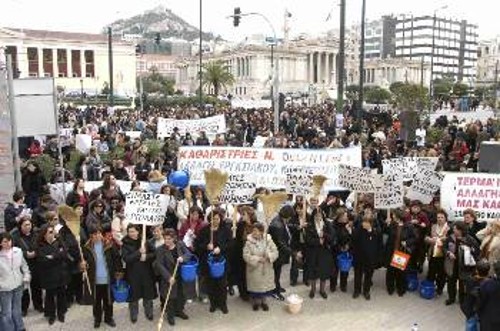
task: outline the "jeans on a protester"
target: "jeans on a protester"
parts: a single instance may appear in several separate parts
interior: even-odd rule
[[[0,305],[1,309],[0,314],[0,326],[2,331],[20,331],[25,329],[22,317],[22,304],[23,286],[22,286],[10,291],[0,291]]]

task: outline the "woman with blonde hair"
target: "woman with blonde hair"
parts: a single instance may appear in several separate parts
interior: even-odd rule
[[[429,259],[429,269],[427,279],[436,283],[436,292],[439,296],[442,294],[446,280],[446,276],[444,266],[445,257],[444,254],[444,243],[450,230],[448,223],[448,217],[446,212],[442,210],[438,210],[436,214],[436,223],[432,225],[430,235],[425,238],[425,243],[429,245],[429,249],[428,253]]]
[[[479,231],[476,235],[481,242],[480,250],[481,250],[480,258],[488,261],[490,265],[493,266],[497,261],[500,261],[500,219],[497,219],[489,224],[487,227]],[[491,268],[490,275],[494,275],[494,271],[492,267]]]

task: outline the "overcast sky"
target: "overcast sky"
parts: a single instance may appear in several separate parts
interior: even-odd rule
[[[129,17],[159,5],[169,8],[188,22],[196,26],[199,24],[199,0],[141,0],[137,1],[109,0],[1,0],[2,4],[0,11],[0,26],[84,32],[100,32],[102,27],[116,19]],[[339,26],[339,0],[203,0],[204,16],[204,31],[214,32],[230,40],[241,40],[244,36],[252,34],[270,34],[266,23],[257,17],[244,17],[239,28],[233,28],[231,20],[225,17],[232,14],[234,7],[239,6],[243,12],[259,12],[269,17],[275,27],[278,37],[283,34],[283,17],[286,8],[292,14],[291,23],[291,35],[303,32],[310,33],[319,33]],[[367,0],[367,19],[375,19],[384,14],[432,14],[435,9],[448,4],[448,9],[439,12],[443,16],[461,19],[465,19],[479,26],[480,39],[491,38],[500,33],[499,4],[495,4],[497,0]],[[346,0],[347,24],[360,23],[361,0]],[[326,18],[331,11],[333,17],[326,23]]]

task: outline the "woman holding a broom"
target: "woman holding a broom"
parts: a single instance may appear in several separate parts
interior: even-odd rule
[[[210,276],[208,262],[209,254],[213,254],[214,258],[219,258],[227,256],[226,252],[231,240],[232,235],[230,229],[223,225],[221,212],[215,209],[209,216],[210,224],[203,228],[195,241],[195,250],[200,261],[200,270],[201,284],[205,289],[210,301],[210,312],[215,312],[216,309],[220,309],[224,314],[228,314],[227,301],[227,276],[225,270],[223,276],[219,278],[214,278]]]
[[[178,241],[175,230],[171,229],[165,229],[163,233],[164,245],[160,246],[156,251],[156,258],[155,265],[160,277],[160,295],[163,302],[168,299],[167,306],[167,319],[170,326],[175,325],[175,316],[185,320],[189,319],[184,310],[185,302],[186,302],[183,289],[183,284],[180,275],[177,271],[176,264],[189,260],[190,255],[189,251],[182,241]],[[172,287],[169,293],[171,295],[166,299],[167,291],[171,285]]]

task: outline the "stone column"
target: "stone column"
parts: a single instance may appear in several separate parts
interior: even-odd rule
[[[17,45],[16,49],[17,55],[16,53],[17,61],[17,65],[18,69],[20,72],[21,77],[28,77],[29,75],[29,67],[28,62],[27,47],[19,45]]]
[[[53,77],[55,78],[59,77],[58,63],[57,50],[55,47],[53,50],[52,48],[52,61],[53,73]]]
[[[316,62],[317,64],[316,69],[317,83],[320,84],[321,84],[321,52],[318,52],[317,54],[317,58]]]
[[[41,47],[37,48],[38,69],[38,77],[44,77],[43,60],[43,48],[39,48]]]
[[[326,81],[327,85],[330,85],[331,83],[331,71],[332,73],[331,63],[330,59],[332,54],[331,53],[327,53],[326,59],[327,63],[327,76]]]
[[[314,82],[314,76],[313,72],[314,68],[314,53],[309,53],[308,56],[308,80],[310,84]]]
[[[73,76],[72,59],[72,53],[71,49],[66,49],[67,69],[67,77],[72,78]]]
[[[80,59],[81,73],[81,77],[84,78],[86,77],[86,69],[85,56],[85,52],[86,51],[82,50],[80,52]],[[107,77],[103,79],[108,80],[109,74],[109,71],[107,75],[108,77]],[[109,82],[108,83],[109,85]]]

